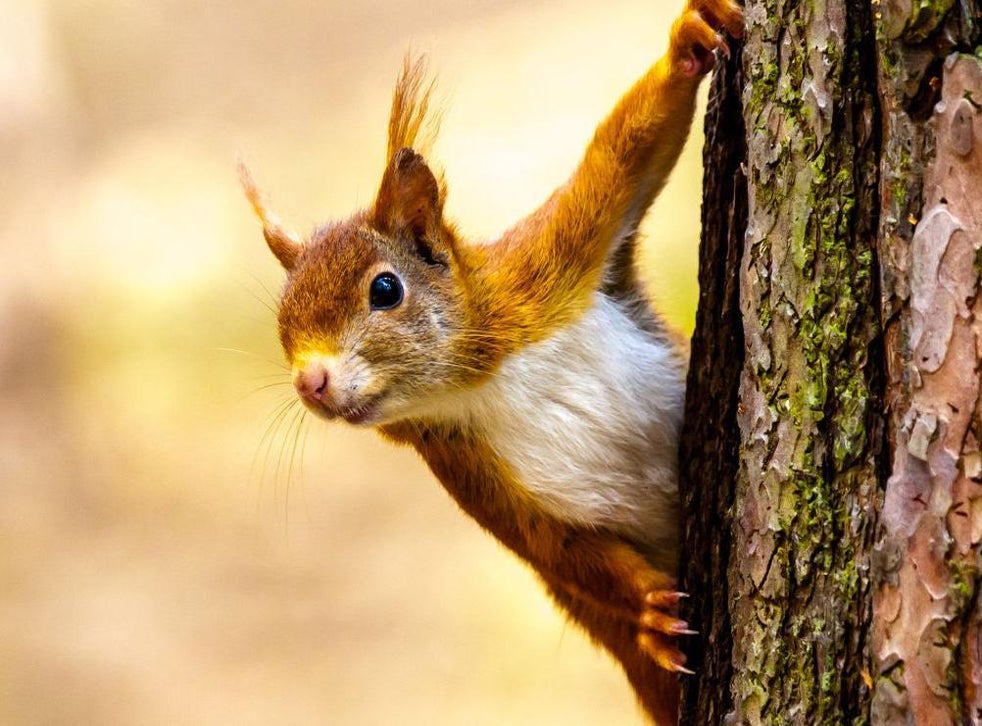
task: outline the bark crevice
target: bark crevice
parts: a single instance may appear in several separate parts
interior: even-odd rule
[[[976,0],[785,3],[763,0],[748,4],[745,46],[715,77],[707,131],[699,310],[693,342],[681,452],[681,496],[685,512],[682,586],[695,596],[683,614],[702,634],[691,649],[695,677],[683,680],[683,723],[904,723],[982,723],[982,618],[979,613],[982,527],[982,199],[977,190],[982,178],[982,5]]]
[[[682,679],[682,714],[685,723],[721,723],[733,707],[727,689],[719,687],[732,679],[730,599],[726,576],[731,556],[729,540],[719,541],[718,533],[730,530],[739,441],[736,422],[738,400],[736,392],[743,360],[743,334],[739,311],[739,271],[746,218],[745,138],[739,96],[742,51],[737,44],[729,61],[721,66],[712,83],[705,125],[707,137],[699,269],[700,296],[687,385],[686,415],[680,445],[680,489],[683,513],[683,562],[688,563],[681,574],[681,588],[697,596],[683,603],[682,616],[700,633],[689,643],[689,666],[697,675]]]

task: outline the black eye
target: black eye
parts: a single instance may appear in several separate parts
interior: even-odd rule
[[[394,274],[386,272],[380,274],[373,279],[370,286],[370,305],[373,310],[384,310],[391,309],[399,305],[403,299],[403,290],[402,283]]]

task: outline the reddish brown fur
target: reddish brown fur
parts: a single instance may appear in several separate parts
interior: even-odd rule
[[[537,570],[557,603],[620,661],[645,710],[659,723],[673,723],[677,705],[677,676],[637,646],[637,638],[642,629],[635,621],[649,591],[670,588],[672,578],[653,569],[630,544],[610,532],[573,527],[550,517],[525,496],[504,463],[498,459],[482,438],[460,428],[413,422],[383,427],[383,434],[395,441],[413,444],[464,511]],[[655,647],[674,653],[674,648],[662,633],[651,633]]]
[[[545,512],[476,428],[434,414],[446,393],[482,385],[507,357],[573,323],[586,311],[598,289],[621,303],[643,330],[668,345],[669,334],[649,308],[634,271],[635,226],[660,189],[679,154],[693,116],[698,78],[712,65],[708,52],[722,43],[709,23],[739,34],[743,16],[732,0],[694,0],[673,27],[669,51],[622,99],[598,129],[577,171],[541,208],[490,245],[465,244],[443,217],[445,187],[416,151],[425,137],[432,86],[425,82],[421,63],[407,63],[392,102],[386,170],[373,208],[321,230],[301,248],[264,207],[250,178],[244,177],[247,193],[263,223],[268,243],[290,274],[280,307],[280,334],[287,357],[297,367],[311,354],[340,356],[371,367],[370,381],[359,395],[382,397],[376,425],[387,438],[414,446],[463,510],[538,571],[557,603],[621,662],[647,713],[659,723],[674,723],[677,700],[676,670],[685,661],[672,640],[687,627],[673,616],[678,594],[672,592],[672,577],[651,565],[638,544],[604,528],[577,526]],[[403,304],[382,313],[370,309],[367,291],[374,275],[389,270],[407,282]],[[344,410],[347,403],[327,410],[329,416]]]

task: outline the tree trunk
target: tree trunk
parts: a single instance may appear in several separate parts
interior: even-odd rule
[[[707,120],[706,170],[700,273],[701,298],[693,343],[681,456],[685,543],[683,588],[694,595],[684,615],[700,633],[689,658],[696,675],[683,681],[682,723],[957,723],[982,721],[982,642],[978,598],[982,528],[982,405],[979,384],[982,353],[982,62],[971,54],[980,37],[980,7],[974,0],[852,2],[825,0],[803,5],[770,1],[748,4],[746,44],[716,73]]]

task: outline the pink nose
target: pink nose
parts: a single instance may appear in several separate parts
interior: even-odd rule
[[[294,382],[297,392],[303,399],[314,402],[322,402],[327,392],[329,384],[329,375],[326,368],[321,364],[313,363],[297,373]]]

